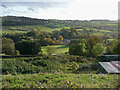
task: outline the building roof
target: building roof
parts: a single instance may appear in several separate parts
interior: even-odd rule
[[[120,73],[120,61],[113,61],[109,62],[99,62],[100,65],[109,73]]]
[[[119,57],[117,56],[120,56],[120,55],[101,55],[104,56],[109,56],[107,57],[112,56],[114,57],[115,56]]]

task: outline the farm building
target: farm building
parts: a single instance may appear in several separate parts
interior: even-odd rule
[[[120,61],[112,61],[110,62],[99,62],[100,68],[99,67],[100,73],[107,74],[105,73],[114,74],[120,74]]]
[[[68,45],[68,43],[72,40],[66,39],[64,39],[62,43],[62,44],[67,45]]]

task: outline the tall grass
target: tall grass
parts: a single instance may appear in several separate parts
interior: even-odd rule
[[[62,74],[58,73],[54,74],[42,73],[38,73],[40,74],[34,74],[18,75],[6,75],[1,77],[3,77],[2,79],[3,83],[2,81],[2,87],[5,88],[16,88],[14,87],[21,88],[118,88],[118,75],[109,75],[105,74],[107,75],[102,74],[104,75],[90,74]]]

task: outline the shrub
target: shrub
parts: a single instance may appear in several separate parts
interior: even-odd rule
[[[20,55],[20,54],[19,50],[15,50],[15,55]]]
[[[79,43],[77,44],[78,43],[70,45],[69,49],[69,53],[72,55],[77,55],[84,56],[86,52],[86,47],[84,43]]]

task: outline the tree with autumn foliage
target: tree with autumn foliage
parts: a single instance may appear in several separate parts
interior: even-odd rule
[[[61,36],[59,36],[59,40],[63,41],[63,37]]]

